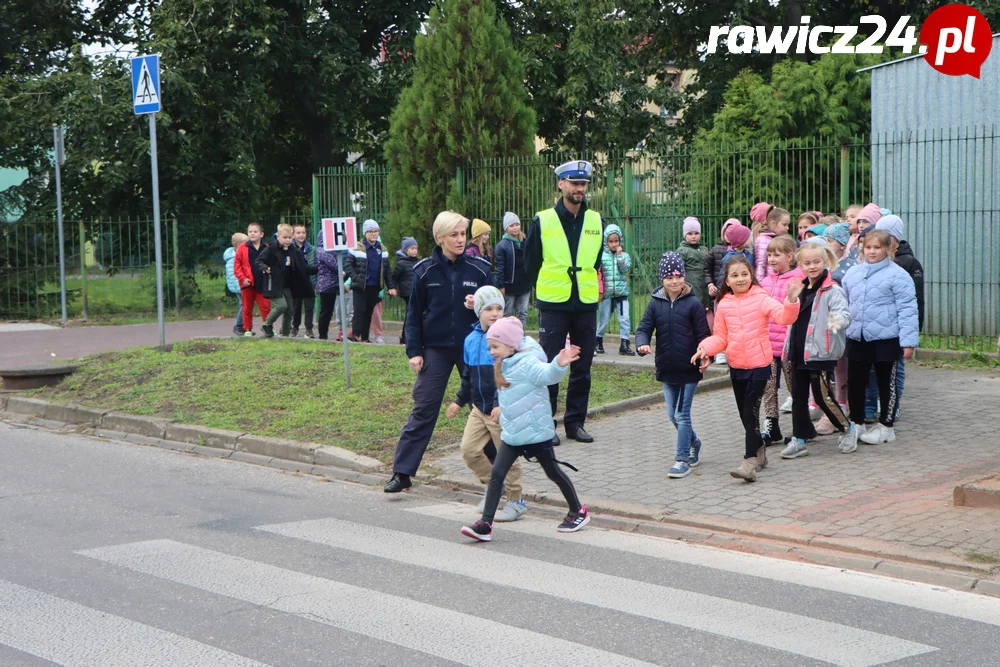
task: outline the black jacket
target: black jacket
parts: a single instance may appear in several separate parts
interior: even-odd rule
[[[412,285],[414,274],[414,267],[420,260],[414,257],[410,257],[406,255],[401,251],[397,251],[397,261],[392,273],[392,280],[399,292],[399,296],[403,298],[409,298],[412,290]]]
[[[256,288],[265,298],[274,299],[282,297],[284,288],[291,290],[293,298],[311,298],[315,294],[309,277],[316,274],[318,270],[316,266],[310,266],[301,250],[293,242],[287,249],[283,248],[278,243],[265,247],[258,256],[255,267],[262,275],[261,283]],[[264,273],[265,268],[271,268],[270,274]]]
[[[344,265],[345,275],[351,280],[351,289],[364,291],[367,281],[367,272],[368,266],[367,249],[363,238],[354,250],[348,251]],[[379,273],[379,288],[393,289],[395,285],[392,281],[388,253],[381,242],[376,242],[374,246],[381,255],[381,265]]]
[[[905,270],[912,278],[915,286],[918,309],[918,327],[922,332],[924,320],[924,273],[922,265],[915,257],[913,253],[912,248],[907,241],[900,241],[895,257],[895,263]]]
[[[524,256],[524,240],[519,247],[509,238],[503,238],[497,245],[494,251],[495,257],[495,280],[498,287],[505,290],[505,295],[512,296],[522,295],[530,292],[531,287],[526,270]]]
[[[704,307],[688,285],[684,293],[671,303],[662,286],[654,292],[637,329],[635,340],[636,346],[650,345],[652,335],[655,329],[656,337],[655,360],[657,381],[671,384],[686,384],[699,381],[703,378],[697,366],[691,363],[691,359],[697,350],[699,342],[711,335]]]
[[[728,245],[720,242],[711,248],[706,259],[702,279],[706,285],[716,285],[717,288],[722,286],[717,284],[716,280],[721,269],[723,260],[728,251]],[[698,276],[692,276],[691,279],[698,279]]]
[[[523,244],[524,257],[530,288],[536,285],[543,258],[541,233],[539,220],[536,215],[532,221]],[[563,226],[570,248],[571,256],[575,259],[583,226],[584,214],[588,208],[587,202],[583,201],[578,215],[574,217],[566,208],[562,198],[555,204],[555,210]],[[574,275],[570,299],[563,303],[552,303],[538,300],[535,296],[538,309],[568,311],[597,311],[598,303],[584,304],[580,301],[578,287]],[[601,250],[598,252],[594,268],[601,269],[602,244]]]
[[[462,254],[452,261],[436,246],[430,256],[418,262],[414,268],[414,278],[407,312],[405,331],[407,357],[424,356],[424,348],[461,348],[466,334],[478,320],[474,311],[465,307],[465,296],[474,294],[479,287],[494,284],[489,263],[482,259]]]

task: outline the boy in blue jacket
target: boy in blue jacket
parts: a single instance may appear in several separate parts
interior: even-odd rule
[[[486,333],[491,325],[504,316],[505,298],[498,288],[491,286],[479,287],[474,296],[474,309],[479,321],[464,341],[464,369],[462,373],[462,383],[455,401],[449,405],[445,415],[449,419],[454,418],[461,407],[471,403],[472,407],[463,435],[460,447],[465,463],[484,485],[488,485],[492,467],[501,438],[501,429],[499,423],[499,406],[494,374],[495,359],[490,354]],[[502,510],[497,513],[494,520],[502,522],[514,521],[527,511],[527,506],[522,497],[522,469],[519,462],[515,462],[505,478],[508,499]],[[476,511],[482,512],[485,496]]]

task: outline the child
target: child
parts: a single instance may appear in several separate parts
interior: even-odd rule
[[[709,307],[709,321],[710,327],[714,327],[714,300],[721,286],[718,282],[718,278],[721,271],[723,261],[729,250],[729,245],[725,238],[727,227],[740,222],[735,218],[729,218],[723,223],[720,233],[720,242],[713,246],[706,257],[704,279],[709,297],[713,300]],[[725,353],[720,352],[716,357],[716,362],[721,365],[726,365]]]
[[[237,248],[248,240],[248,236],[242,233],[235,233],[231,238],[232,247],[227,249],[223,254],[223,258],[225,262],[225,270],[227,290],[236,295],[238,304],[235,323],[233,330],[234,334],[239,336],[244,334],[242,308],[242,292],[239,279],[235,276],[234,266],[237,253]]]
[[[807,241],[814,238],[823,236],[826,228],[826,225],[819,223],[809,227],[805,232],[803,237],[803,241]]]
[[[829,225],[823,234],[828,246],[838,259],[837,265],[830,273],[830,277],[836,284],[841,285],[848,270],[857,264],[857,245],[852,252],[848,252],[848,245],[851,238],[850,225],[846,221]],[[847,406],[847,359],[843,354],[838,361],[835,369],[836,399],[842,408]],[[836,430],[832,423],[824,415],[815,426],[819,435],[831,434]]]
[[[914,283],[918,313],[918,330],[922,331],[924,319],[924,277],[922,265],[914,256],[911,246],[905,239],[905,227],[903,221],[898,216],[890,214],[882,217],[876,225],[875,229],[886,231],[890,236],[891,251],[894,262],[909,274]],[[901,357],[897,363],[896,378],[896,408],[893,420],[898,420],[899,410],[904,387],[905,375],[905,366],[904,361]]]
[[[393,289],[387,252],[378,240],[380,229],[376,221],[369,219],[364,222],[362,229],[364,237],[348,255],[345,264],[345,272],[350,279],[354,305],[354,319],[350,341],[368,343],[370,334],[373,312],[379,300],[379,295],[385,285]]]
[[[471,526],[462,526],[462,534],[480,541],[491,541],[492,523],[501,495],[503,480],[518,456],[533,457],[540,463],[548,478],[557,484],[569,507],[569,513],[558,527],[558,532],[576,532],[589,523],[590,517],[586,506],[581,505],[572,482],[559,467],[554,455],[552,442],[555,434],[547,385],[559,383],[565,375],[569,364],[579,359],[580,347],[573,345],[563,348],[552,362],[546,362],[547,357],[539,344],[530,337],[525,337],[523,327],[516,317],[506,317],[493,324],[487,333],[487,339],[494,362],[495,383],[499,391],[500,420],[502,439],[491,473],[482,518]]]
[[[851,322],[847,332],[848,384],[850,415],[857,427],[849,433],[850,439],[844,446],[849,448],[859,439],[868,445],[895,441],[893,418],[896,406],[895,374],[899,357],[910,358],[919,343],[918,312],[914,283],[905,270],[893,263],[890,257],[890,236],[884,230],[872,230],[865,235],[862,249],[866,262],[852,268],[845,274],[843,286],[849,298]],[[881,405],[880,421],[865,432],[865,392],[870,370],[874,364]]]
[[[601,260],[605,286],[604,298],[600,301],[598,313],[597,340],[597,352],[604,353],[603,336],[609,325],[613,309],[617,313],[619,326],[620,340],[619,355],[634,356],[635,352],[630,346],[631,325],[628,299],[629,295],[628,276],[632,264],[630,255],[623,248],[623,234],[620,227],[612,223],[608,224],[604,232],[605,252],[601,254]]]
[[[505,212],[503,220],[504,235],[495,248],[495,280],[505,298],[504,316],[517,316],[526,327],[531,287],[526,271],[522,246],[525,236],[522,231],[519,217],[511,212]]]
[[[797,237],[799,241],[805,240],[807,230],[811,227],[819,224],[819,218],[814,212],[808,211],[801,213],[797,220]]]
[[[841,437],[840,451],[847,454],[856,450],[856,436],[849,435],[853,428],[835,397],[833,374],[837,362],[844,353],[846,337],[845,330],[851,321],[846,292],[830,278],[830,271],[838,265],[835,255],[829,248],[815,243],[804,243],[797,255],[798,266],[806,278],[789,287],[788,293],[797,295],[800,306],[796,321],[789,327],[784,349],[784,360],[793,367],[791,386],[793,401],[793,438],[781,454],[782,458],[791,459],[809,455],[805,441],[815,438],[817,433],[810,418],[810,390],[821,410],[837,431],[847,434]]]
[[[370,333],[373,337],[373,342],[378,345],[385,345],[383,324],[384,298],[387,290],[383,287],[378,294],[378,299],[372,313]],[[389,289],[389,295],[394,297],[399,295],[396,289]],[[383,243],[380,234],[377,239],[379,244]]]
[[[305,338],[314,338],[313,325],[315,301],[315,279],[311,279],[307,290],[302,290],[301,295],[293,297],[293,302],[291,324],[291,331],[282,330],[282,334],[297,337],[299,330],[299,326],[303,319],[303,309],[305,313]],[[308,230],[304,224],[293,225],[293,241],[295,245],[303,255],[308,265],[316,267],[316,249],[306,239]]]
[[[446,410],[447,419],[453,419],[460,408],[472,402],[472,408],[464,430],[460,446],[464,461],[484,485],[488,484],[493,463],[501,440],[501,430],[498,424],[500,409],[496,402],[497,392],[494,374],[494,360],[491,356],[486,337],[490,327],[503,316],[504,297],[495,286],[482,286],[474,294],[474,309],[479,321],[464,341],[464,367],[461,386],[456,399]],[[515,460],[506,477],[508,499],[503,508],[495,517],[495,521],[504,522],[515,521],[529,509],[522,498],[522,471],[519,461]],[[477,510],[483,512],[486,498]]]
[[[753,253],[755,265],[755,275],[759,282],[767,275],[768,267],[767,249],[770,242],[775,237],[787,234],[790,224],[790,216],[787,210],[780,208],[772,207],[763,222],[755,223],[751,229],[754,242],[754,248]]]
[[[765,388],[763,399],[765,418],[765,425],[762,437],[766,446],[783,442],[779,421],[778,390],[780,386],[780,377],[784,375],[786,388],[791,390],[791,363],[782,359],[788,328],[772,321],[768,326],[768,331],[772,355],[771,366],[771,376]],[[796,282],[801,282],[804,277],[801,269],[792,267],[795,261],[796,245],[791,236],[784,234],[772,239],[767,247],[768,273],[760,284],[772,299],[780,302],[785,300],[790,285]]]
[[[260,292],[257,288],[261,285],[263,274],[258,270],[256,262],[260,254],[267,245],[263,240],[264,231],[262,225],[257,222],[253,222],[248,225],[247,235],[249,239],[237,249],[236,257],[234,263],[234,273],[239,281],[242,294],[244,336],[251,336],[255,335],[252,329],[253,308],[256,303],[262,319],[266,319],[270,313],[270,303]]]
[[[753,265],[754,260],[751,248],[751,230],[737,222],[728,226],[724,233],[724,237],[728,243],[728,248],[719,265],[716,282],[719,287],[717,294],[721,292],[725,282],[724,277],[725,265],[730,259],[741,255]],[[758,282],[755,277],[755,283]]]
[[[731,379],[739,413],[745,430],[745,457],[738,469],[730,473],[732,477],[751,482],[756,481],[756,472],[767,466],[766,451],[759,428],[759,415],[761,399],[770,376],[773,358],[768,339],[768,325],[771,319],[784,326],[794,322],[798,314],[798,303],[789,292],[784,304],[774,301],[757,282],[751,261],[737,253],[726,263],[723,284],[717,299],[715,330],[713,335],[703,340],[691,360],[694,364],[726,349],[729,361]]]
[[[318,251],[316,255],[317,259],[317,276],[315,290],[319,295],[320,301],[320,311],[318,317],[318,329],[319,339],[324,340],[328,339],[330,321],[335,317],[338,295],[343,294],[340,285],[340,273],[338,261],[339,251],[325,251],[323,233],[321,230],[317,237]],[[339,315],[338,320],[338,330],[337,341],[341,341],[343,333],[339,326]]]
[[[294,297],[298,294],[304,294],[306,287],[311,291],[309,276],[317,273],[316,267],[309,267],[302,252],[294,245],[292,225],[279,224],[277,234],[277,241],[275,245],[265,247],[256,260],[255,266],[263,275],[260,288],[261,294],[270,299],[270,312],[262,326],[265,337],[270,338],[274,336],[273,325],[279,316],[283,317],[282,332],[287,331]]]
[[[492,265],[493,261],[493,253],[489,243],[491,231],[490,225],[481,219],[475,218],[471,224],[471,239],[465,250],[465,254],[470,255],[484,259]]]
[[[845,253],[851,251],[857,243],[859,231],[857,221],[858,215],[863,208],[861,204],[852,204],[844,210],[843,217],[845,222],[849,225],[850,233],[849,241],[845,249]],[[855,258],[859,254],[855,251]]]
[[[683,222],[682,229],[684,241],[680,245],[677,250],[684,262],[686,274],[690,273],[695,279],[689,284],[692,288],[694,294],[702,303],[706,309],[711,309],[711,298],[708,292],[708,288],[704,281],[699,278],[703,275],[708,255],[708,249],[700,243],[701,237],[701,226],[699,220],[694,217],[686,217]]]
[[[711,334],[703,305],[685,279],[686,269],[685,262],[677,252],[666,252],[661,256],[658,273],[663,285],[654,291],[636,333],[637,348],[640,355],[650,354],[652,350],[650,344],[654,328],[656,333],[656,378],[662,385],[668,418],[677,429],[675,462],[668,472],[668,478],[682,478],[691,474],[691,469],[699,464],[702,444],[692,427],[691,406],[697,386],[702,377],[702,371],[689,361],[697,348],[698,341],[708,338]]]
[[[398,294],[404,301],[404,317],[399,344],[405,346],[405,327],[410,294],[412,286],[415,264],[419,262],[417,241],[411,237],[404,237],[401,242],[401,247],[396,253],[398,259],[392,274],[392,278]]]

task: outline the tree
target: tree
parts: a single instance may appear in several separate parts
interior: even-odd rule
[[[415,48],[416,64],[411,85],[404,90],[392,115],[386,151],[390,166],[389,187],[399,208],[390,215],[390,236],[414,236],[425,248],[431,245],[429,222],[445,207],[461,208],[461,197],[455,178],[457,167],[471,160],[531,153],[536,121],[525,91],[523,62],[512,46],[508,27],[498,18],[493,0],[445,0],[431,11],[426,34],[417,38]]]

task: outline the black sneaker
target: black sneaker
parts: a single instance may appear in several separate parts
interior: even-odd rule
[[[582,506],[578,512],[574,513],[569,513],[564,520],[558,527],[558,531],[563,533],[574,532],[579,530],[589,523],[590,517],[587,506]]]
[[[269,338],[274,337],[274,333],[273,326],[268,326],[270,325],[263,324],[261,328],[264,334],[264,337]]]
[[[294,327],[290,329],[289,337],[297,337],[299,332],[299,328],[298,327]]]
[[[491,541],[492,537],[492,528],[490,524],[480,519],[471,526],[462,526],[461,533],[466,536],[478,541],[485,542]]]

